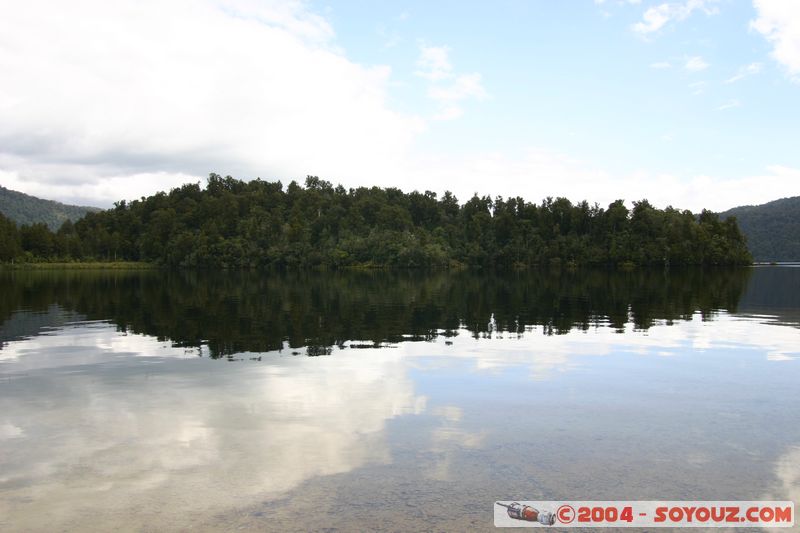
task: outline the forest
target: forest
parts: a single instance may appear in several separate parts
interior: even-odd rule
[[[752,259],[734,216],[723,221],[707,209],[699,214],[673,208],[657,209],[646,200],[634,201],[630,210],[620,199],[603,208],[585,201],[575,204],[565,198],[547,198],[537,205],[519,197],[507,198],[475,195],[463,204],[450,192],[404,192],[396,188],[363,187],[346,189],[315,177],[307,176],[304,187],[293,181],[285,188],[281,182],[247,181],[211,174],[204,188],[198,182],[131,201],[119,201],[109,210],[88,213],[76,222],[66,221],[54,232],[42,223],[18,226],[0,214],[0,262],[81,261],[142,261],[170,267],[228,269],[279,267],[295,268],[388,267],[412,268],[439,267],[523,268],[538,265],[724,265],[749,264]]]
[[[732,216],[736,218],[741,230],[748,239],[750,250],[756,261],[800,261],[800,196],[777,200],[756,206],[740,206],[719,214],[722,220]]]
[[[75,221],[83,217],[88,212],[101,210],[98,208],[63,204],[55,201],[42,199],[20,192],[8,189],[0,185],[0,214],[4,215],[18,224],[30,225],[39,222],[45,223],[50,229],[55,231],[67,220]]]

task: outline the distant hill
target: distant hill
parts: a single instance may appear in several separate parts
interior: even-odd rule
[[[747,236],[749,249],[756,261],[800,261],[800,196],[777,200],[759,206],[742,206],[731,209],[720,214],[720,218],[724,219],[734,215],[742,232]]]
[[[42,199],[0,186],[0,213],[14,221],[19,225],[38,223],[45,223],[51,230],[56,231],[67,219],[75,221],[83,217],[87,212],[100,211],[100,208],[69,205],[54,201]]]

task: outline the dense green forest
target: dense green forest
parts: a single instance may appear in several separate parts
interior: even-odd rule
[[[750,245],[750,250],[754,258],[759,261],[800,261],[800,196],[781,199],[757,206],[746,206],[736,207],[719,215],[722,220],[732,216],[736,217],[742,231],[746,236]]]
[[[91,211],[99,211],[99,208],[70,205],[50,200],[42,199],[0,186],[0,213],[20,225],[27,225],[42,223],[55,232],[67,220],[74,222],[81,218]]]
[[[506,199],[474,196],[462,205],[451,193],[416,192],[407,193],[395,188],[362,187],[350,190],[310,176],[302,187],[294,181],[285,187],[279,182],[243,181],[211,174],[205,189],[195,183],[130,202],[121,201],[107,211],[90,213],[74,224],[68,220],[54,234],[43,224],[24,225],[18,229],[11,221],[0,219],[0,260],[111,260],[144,261],[175,267],[216,268],[387,266],[406,267],[470,266],[511,268],[545,264],[745,264],[752,259],[734,218],[721,221],[716,214],[704,210],[700,215],[671,208],[657,210],[645,200],[634,202],[630,211],[620,199],[605,208],[584,201],[573,205],[567,198],[547,198],[539,204],[529,203],[518,197]]]

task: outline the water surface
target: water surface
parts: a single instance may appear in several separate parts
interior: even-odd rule
[[[476,530],[491,529],[495,499],[800,500],[800,269],[781,266],[733,270],[531,272],[522,274],[426,273],[187,274],[154,272],[14,272],[0,277],[0,530],[42,531],[133,530]]]

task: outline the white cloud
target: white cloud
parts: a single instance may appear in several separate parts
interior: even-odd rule
[[[420,55],[416,65],[421,69],[415,72],[416,75],[423,77],[429,80],[436,81],[447,79],[452,77],[453,68],[450,62],[449,55],[450,49],[446,46],[432,46],[420,45]]]
[[[740,67],[736,74],[730,78],[724,81],[724,83],[729,84],[734,83],[746,77],[758,74],[761,70],[762,65],[756,62]]]
[[[428,96],[435,101],[439,102],[441,106],[440,112],[434,117],[441,120],[456,118],[462,115],[463,111],[458,104],[462,101],[468,99],[483,99],[487,97],[487,94],[481,83],[481,75],[476,73],[458,76],[452,84],[445,86],[436,85],[431,87],[428,92]]]
[[[642,183],[632,185],[639,194],[626,195],[631,198],[642,197],[648,198],[657,205],[664,206],[671,204],[676,207],[690,209],[696,212],[704,208],[716,211],[722,211],[741,205],[758,205],[780,198],[800,194],[800,169],[776,165],[766,166],[765,171],[759,174],[735,178],[719,176],[698,175],[684,178],[672,175],[663,175],[655,176],[641,173]]]
[[[427,94],[429,98],[437,103],[439,107],[437,113],[433,116],[433,120],[452,120],[461,117],[464,111],[460,103],[468,99],[475,99],[480,100],[486,98],[487,94],[482,84],[482,76],[478,73],[456,75],[449,57],[450,48],[446,46],[431,46],[421,45],[419,58],[416,64],[421,68],[415,74],[431,81]]]
[[[772,57],[786,68],[787,72],[796,80],[800,80],[800,3],[795,0],[754,0],[754,6],[758,14],[757,18],[751,22],[751,27],[763,35],[773,46]]]
[[[647,34],[658,30],[666,24],[670,19],[669,9],[669,4],[661,4],[661,5],[650,8],[643,14],[643,21],[637,23],[633,25],[633,30],[641,34]]]
[[[241,19],[283,28],[293,34],[319,43],[326,42],[334,36],[334,32],[332,28],[324,18],[306,9],[303,0],[290,0],[283,2],[272,0],[221,0],[215,4],[230,15]]]
[[[379,26],[376,31],[377,34],[384,42],[383,46],[386,48],[394,48],[404,40],[399,33],[392,30],[387,30],[384,26]]]
[[[698,72],[707,69],[710,65],[700,56],[694,56],[689,58],[688,58],[684,66],[687,71],[694,72]]]
[[[726,102],[718,107],[716,108],[720,111],[728,109],[740,107],[741,106],[741,102],[737,99],[731,99]]]
[[[350,62],[332,43],[333,29],[300,3],[217,0],[189,1],[124,0],[113,3],[98,0],[74,3],[34,0],[5,8],[0,23],[0,73],[13,83],[0,83],[0,169],[18,181],[21,191],[32,192],[52,187],[70,198],[83,195],[83,203],[108,204],[110,199],[151,193],[150,180],[161,180],[160,189],[190,177],[193,182],[213,171],[244,177],[284,178],[311,174],[367,180],[377,168],[398,164],[425,123],[420,118],[391,111],[386,102],[391,70],[387,67],[369,67]],[[116,184],[129,183],[106,195],[115,178]]]
[[[707,81],[700,81],[689,84],[689,88],[692,90],[692,94],[697,95],[703,94],[707,85]]]
[[[56,199],[63,202],[82,205],[110,206],[112,202],[121,199],[134,199],[163,190],[167,191],[187,183],[204,182],[205,177],[179,172],[134,172],[130,174],[103,173],[102,169],[94,168],[90,165],[81,166],[41,165],[22,165],[20,170],[7,171],[0,169],[0,184],[10,189],[24,192],[41,198]]]
[[[715,0],[688,0],[684,2],[664,3],[648,8],[644,13],[640,22],[635,23],[632,27],[634,31],[642,35],[647,35],[661,29],[671,21],[681,21],[687,19],[694,11],[701,11],[708,15],[715,14],[717,9],[709,6]]]
[[[19,427],[9,423],[0,424],[0,440],[17,438],[23,436],[25,432]]]
[[[584,161],[551,151],[531,149],[521,154],[512,156],[497,152],[479,153],[465,157],[432,157],[421,159],[412,167],[406,168],[407,188],[430,189],[430,183],[447,184],[463,203],[473,194],[512,197],[521,196],[528,201],[537,202],[548,196],[564,196],[575,202],[584,200],[604,206],[621,197],[629,201],[646,198],[655,206],[663,208],[669,205],[698,212],[704,208],[720,212],[739,205],[764,203],[779,198],[800,194],[800,169],[778,166],[769,166],[764,173],[738,178],[726,176],[687,174],[681,175],[640,170],[622,174],[611,173]]]
[[[413,115],[396,112],[389,107],[390,68],[357,65],[335,47],[333,28],[299,3],[255,3],[220,0],[187,1],[123,0],[112,4],[98,0],[73,3],[34,0],[12,4],[0,18],[0,71],[9,83],[0,84],[0,184],[38,196],[76,203],[107,206],[117,199],[131,199],[190,182],[203,181],[208,172],[284,180],[316,174],[349,187],[362,185],[401,186],[408,190],[452,190],[463,200],[476,191],[482,194],[520,195],[533,202],[548,195],[608,203],[625,191],[625,196],[695,209],[715,206],[726,181],[714,179],[709,190],[695,185],[691,176],[665,176],[655,172],[618,176],[553,151],[533,149],[523,154],[476,151],[450,157],[425,155],[420,133],[436,124]],[[435,108],[430,118],[444,120],[460,117],[468,103],[488,97],[481,74],[459,71],[446,46],[420,47],[423,89]],[[772,188],[755,188],[773,195],[764,202],[796,191],[797,173],[775,175]],[[753,191],[743,188],[730,194],[723,208],[751,201]]]
[[[650,64],[650,68],[657,69],[667,69],[672,67],[671,63],[666,61],[662,61],[660,62],[655,62]]]

